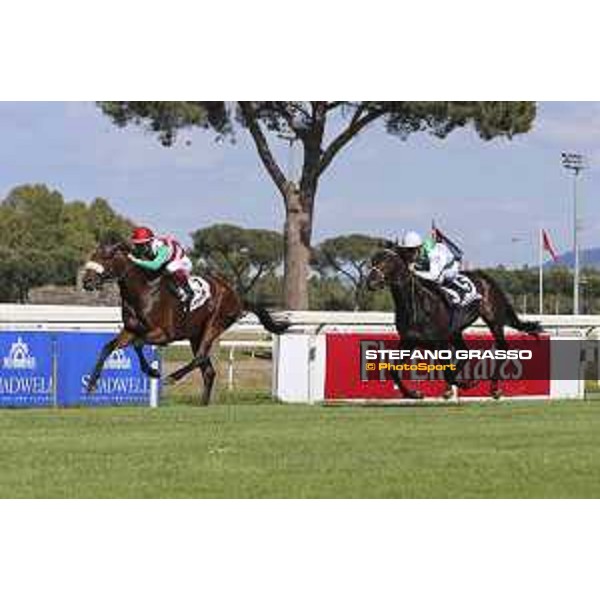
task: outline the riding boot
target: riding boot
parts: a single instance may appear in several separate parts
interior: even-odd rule
[[[185,312],[189,312],[192,299],[195,294],[190,285],[187,276],[184,280],[182,279],[178,287],[178,296],[183,304],[184,306]]]
[[[458,333],[461,329],[465,313],[465,309],[460,305],[455,305],[452,310],[450,319],[449,330],[450,334]]]
[[[185,313],[189,311],[191,301],[193,297],[193,292],[188,282],[187,278],[179,277],[174,275],[168,278],[168,286],[171,292],[179,299],[183,306]]]

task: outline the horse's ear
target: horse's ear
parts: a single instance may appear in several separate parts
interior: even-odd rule
[[[133,250],[133,245],[127,240],[123,240],[118,243],[117,248],[129,253]]]
[[[382,246],[385,248],[389,249],[393,249],[394,248],[396,244],[390,240],[386,240],[383,240]]]

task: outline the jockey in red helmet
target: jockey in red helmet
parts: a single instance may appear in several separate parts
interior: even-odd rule
[[[184,248],[174,238],[167,236],[155,236],[152,230],[146,227],[137,227],[132,232],[131,241],[133,248],[130,258],[134,263],[143,268],[153,271],[157,271],[163,268],[170,274],[175,285],[173,291],[182,302],[187,311],[194,293],[188,280],[192,269],[192,261],[186,256]]]

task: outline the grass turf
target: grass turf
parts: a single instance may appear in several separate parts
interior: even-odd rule
[[[387,408],[282,406],[277,404],[212,406],[207,409],[184,406],[168,406],[156,410],[129,408],[50,410],[5,410],[0,412],[0,497],[337,497],[391,497],[434,498],[457,497],[600,497],[600,402],[557,402],[529,404],[496,404],[443,407]]]

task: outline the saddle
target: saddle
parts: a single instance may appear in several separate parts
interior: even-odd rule
[[[190,312],[191,312],[203,306],[212,296],[210,284],[207,280],[199,276],[190,276],[188,279],[189,286],[193,292],[193,296],[190,303]]]
[[[482,299],[474,283],[464,273],[459,273],[453,280],[445,282],[440,286],[447,298],[451,306],[464,308],[468,307],[475,302]]]

